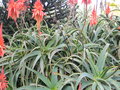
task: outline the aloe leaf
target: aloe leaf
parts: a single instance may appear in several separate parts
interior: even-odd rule
[[[88,81],[82,81],[82,90],[83,90],[89,86],[90,86],[94,83],[93,82],[92,80]]]
[[[80,68],[78,68],[80,67],[75,64],[70,62],[69,62],[64,65],[70,65],[75,68],[76,71],[81,72]]]
[[[103,49],[101,52],[99,58],[98,56],[97,64],[96,64],[100,72],[101,71],[102,71],[105,65],[105,61],[107,57],[107,50],[109,46],[109,44],[107,44]]]
[[[34,61],[32,66],[32,70],[34,68],[41,56],[40,54],[39,54]]]
[[[20,63],[20,67],[22,67],[24,62],[26,61],[24,60],[28,60],[28,58],[38,55],[40,52],[41,51],[34,51],[28,54],[23,57]]]
[[[84,44],[84,46],[85,48],[92,47],[90,48],[95,47],[93,48],[97,47],[101,47],[100,46],[99,44],[91,43],[86,43],[88,44]]]
[[[70,87],[72,86],[64,86],[66,87],[62,90],[74,90]]]
[[[76,81],[74,80],[75,79],[70,77],[66,76],[68,77],[65,76],[63,77],[67,79],[62,79],[58,81],[56,85],[59,89],[59,90],[63,90],[63,88],[70,84],[72,89],[73,90],[74,90],[74,86],[72,82]]]
[[[100,90],[104,90],[104,88],[102,84],[100,82],[96,81],[97,84],[100,89]]]
[[[96,82],[95,81],[92,85],[92,90],[96,90],[97,86]]]
[[[57,70],[59,69],[55,68],[57,67],[53,68],[51,78],[51,82],[54,87],[57,83],[58,81],[58,76],[54,74],[58,72]]]
[[[82,79],[86,77],[90,79],[93,79],[93,76],[91,74],[87,73],[86,74],[85,72],[81,74],[77,79],[75,86],[75,90],[77,90],[77,86],[78,86]]]
[[[53,57],[57,52],[62,51],[62,49],[55,49],[55,50],[48,54],[48,58],[50,59],[50,63]]]
[[[28,67],[26,67],[27,69],[35,73],[39,79],[43,81],[49,88],[51,87],[51,83],[49,79],[41,74],[39,74],[41,73],[36,71],[32,69],[31,69]]]
[[[120,82],[118,82],[110,78],[108,80],[110,84],[114,85],[116,89],[116,90],[120,90]]]
[[[49,88],[43,87],[31,86],[24,86],[16,89],[17,90],[51,90]]]
[[[92,72],[96,77],[98,75],[98,71],[97,73],[98,69],[95,64],[91,55],[88,49],[86,49],[86,52],[88,57],[88,61],[92,70]]]
[[[40,61],[40,69],[42,73],[43,75],[44,73],[44,67],[45,69],[44,59],[43,58],[45,57],[42,57]]]
[[[103,87],[106,86],[108,90],[111,90],[111,86],[109,82],[108,81],[101,78],[98,78],[97,81],[101,83]]]

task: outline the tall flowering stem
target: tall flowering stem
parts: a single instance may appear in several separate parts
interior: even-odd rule
[[[70,6],[75,6],[78,2],[78,0],[68,0],[68,4],[72,5]]]
[[[82,28],[82,31],[84,29],[86,22],[88,12],[87,11],[88,5],[92,3],[92,1],[90,0],[82,0],[82,2],[85,6],[85,13],[84,11],[85,20],[84,24]]]
[[[24,20],[26,10],[28,10],[26,9],[30,7],[29,6],[28,2],[27,4],[28,0],[18,0],[16,1],[17,3],[18,8],[17,6],[18,10],[22,13],[21,15],[22,21],[24,25],[23,26],[25,25],[26,29],[27,27],[27,26],[25,22],[25,18]],[[25,3],[26,3],[26,4],[25,5]]]
[[[8,18],[11,17],[16,23],[16,20],[19,16],[20,12],[19,12],[17,4],[14,0],[10,0],[8,3],[8,9],[7,7],[8,14]]]
[[[5,77],[3,66],[0,74],[0,90],[6,90],[8,86],[8,81],[6,79],[6,75]]]
[[[90,26],[96,25],[97,23],[97,14],[95,8],[94,8],[91,15],[90,22]]]
[[[16,19],[19,18],[19,14],[23,11],[25,11],[27,7],[26,8],[25,1],[27,0],[20,0],[16,1],[12,0],[9,0],[8,5],[7,12],[8,10],[8,18],[11,17],[16,23]]]
[[[88,8],[88,6],[90,4],[93,2],[91,0],[82,0],[82,2],[85,5],[85,8],[86,10],[85,9],[86,13],[85,12],[86,16],[87,16],[87,8]],[[87,18],[87,17],[86,17]]]
[[[73,18],[75,15],[75,7],[78,2],[78,0],[67,0],[67,3],[70,7],[70,11],[68,19],[69,21],[72,15]]]
[[[17,5],[17,9],[22,12],[22,11],[26,11],[26,10],[28,6],[24,4],[26,3],[25,2],[28,0],[18,0],[16,1]]]
[[[110,8],[109,4],[108,4],[105,11],[105,12],[107,16],[110,12]]]
[[[82,0],[82,3],[86,4],[86,5],[91,3],[93,1],[89,0]]]
[[[43,16],[46,14],[42,11],[44,10],[42,3],[41,4],[40,0],[37,0],[34,5],[34,8],[32,12],[33,12],[33,16],[32,17],[37,21],[36,25],[37,23],[37,27],[39,34],[41,34],[40,29],[40,24],[43,19]]]
[[[0,56],[2,56],[3,57],[5,53],[4,49],[5,50],[6,49],[5,46],[3,37],[2,32],[2,28],[3,24],[0,24]]]

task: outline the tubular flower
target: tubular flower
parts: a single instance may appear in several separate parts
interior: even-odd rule
[[[110,12],[110,8],[109,4],[108,4],[105,11],[105,12],[107,16]]]
[[[69,4],[73,6],[78,3],[78,0],[68,0],[68,4]]]
[[[0,90],[6,90],[6,89],[8,86],[8,81],[6,79],[6,75],[5,77],[3,66],[0,74]]]
[[[27,8],[27,6],[25,4],[26,0],[17,0],[19,1],[10,0],[8,3],[8,9],[7,7],[8,13],[8,18],[11,17],[15,22],[18,17],[19,19],[19,15],[21,11],[25,11]]]
[[[46,14],[42,11],[44,10],[43,7],[42,2],[41,4],[40,0],[37,0],[34,5],[33,14],[32,18],[33,17],[37,22],[37,24],[36,22],[38,31],[40,30],[40,24],[43,19],[43,16]]]
[[[4,56],[5,50],[4,52],[5,46],[4,41],[2,33],[2,23],[0,26],[0,56]]]
[[[17,8],[17,4],[14,0],[10,0],[8,3],[8,9],[7,7],[8,14],[8,18],[11,17],[16,23],[16,19],[19,17],[19,13],[20,13],[18,9]]]
[[[27,9],[27,5],[26,7],[25,2],[28,0],[18,0],[16,1],[17,5],[17,9],[20,11],[25,11]]]
[[[82,3],[86,4],[86,5],[91,3],[93,1],[89,0],[82,0]]]
[[[94,8],[92,12],[90,22],[90,26],[96,25],[97,23],[97,14],[95,8]]]

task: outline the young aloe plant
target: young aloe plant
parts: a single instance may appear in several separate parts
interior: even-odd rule
[[[41,73],[34,70],[28,67],[25,67],[36,75],[38,79],[36,79],[36,83],[32,85],[32,84],[28,86],[24,86],[16,89],[17,90],[64,90],[62,89],[66,83],[65,79],[63,78],[60,79],[60,76],[59,78],[57,74],[54,74],[58,72],[58,68],[53,68],[52,72],[50,77],[47,77],[42,74]],[[41,83],[42,81],[42,85]]]
[[[93,55],[94,53],[87,49],[85,50],[86,54],[86,62],[87,66],[88,66],[90,67],[86,67],[85,65],[85,69],[87,70],[87,68],[90,68],[90,71],[84,72],[79,75],[81,76],[78,76],[76,81],[75,90],[77,90],[77,88],[80,82],[82,83],[82,89],[89,90],[111,90],[113,89],[118,90],[120,89],[119,82],[118,84],[117,80],[114,79],[113,76],[119,68],[120,66],[115,67],[113,66],[107,66],[106,63],[107,58],[108,54],[107,50],[109,46],[109,44],[107,44],[103,49],[98,56],[95,56]]]

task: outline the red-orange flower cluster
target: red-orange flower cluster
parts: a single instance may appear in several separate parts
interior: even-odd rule
[[[25,2],[28,0],[18,0],[16,1],[17,5],[17,9],[20,11],[25,11],[27,9],[27,5],[26,7]]]
[[[90,26],[96,25],[97,23],[97,14],[95,8],[94,8],[92,12],[90,22]]]
[[[6,75],[5,77],[3,66],[0,74],[0,90],[6,90],[6,89],[8,86],[8,81],[6,79]]]
[[[14,0],[10,0],[8,4],[8,9],[7,7],[8,13],[8,18],[11,17],[15,22],[16,20],[19,16],[19,12],[20,13],[17,9],[17,4],[18,3],[14,2]]]
[[[19,15],[21,11],[25,11],[26,9],[25,3],[24,5],[25,0],[17,0],[19,1],[10,0],[8,3],[8,9],[7,7],[8,14],[8,18],[11,17],[15,22],[18,17],[19,19]]]
[[[89,0],[82,0],[82,4],[83,3],[86,5],[91,3],[93,1]]]
[[[73,6],[78,3],[78,0],[68,0],[68,4],[69,4]]]
[[[0,24],[0,56],[2,56],[3,57],[5,53],[4,48],[5,50],[4,38],[3,40],[2,29],[2,24]]]
[[[42,33],[38,30],[40,30],[40,23],[43,19],[43,16],[46,14],[42,11],[44,10],[42,3],[41,4],[40,0],[37,0],[34,5],[33,14],[32,18],[33,17],[37,22],[36,25],[37,23],[37,28],[39,33]]]
[[[105,11],[105,12],[107,16],[110,12],[110,8],[109,4],[108,4]]]

